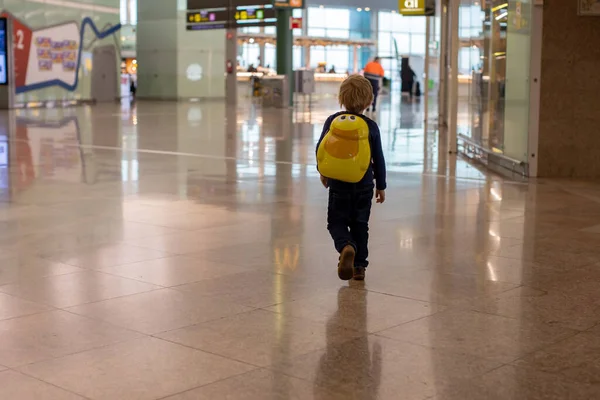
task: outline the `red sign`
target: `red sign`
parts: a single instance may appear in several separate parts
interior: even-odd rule
[[[17,19],[6,13],[3,13],[3,17],[11,18],[13,27],[14,58],[15,74],[15,87],[21,87],[25,86],[30,53],[32,34],[32,30]]]
[[[290,20],[290,29],[302,29],[302,22],[303,22],[301,17],[291,17]]]

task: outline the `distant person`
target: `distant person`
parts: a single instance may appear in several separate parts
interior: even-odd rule
[[[336,72],[335,67],[333,64],[329,71],[330,74],[335,74]]]
[[[412,68],[410,67],[408,58],[403,58],[401,66],[401,72],[400,70],[402,84],[401,85],[401,93],[407,93],[412,100],[414,86],[416,75]]]
[[[252,64],[251,63],[248,67],[247,72],[253,73],[258,72],[257,68]]]
[[[129,75],[130,85],[130,94],[132,98],[134,98],[136,97],[137,87],[135,81],[131,75]]]
[[[382,80],[384,76],[384,70],[382,66],[380,57],[375,57],[374,60],[368,63],[367,64],[364,69],[364,77],[368,79],[372,86],[373,96],[372,111],[376,111],[377,101],[378,96]]]
[[[321,136],[317,145],[317,166],[323,186],[329,190],[327,225],[336,249],[340,254],[338,266],[338,277],[343,280],[364,280],[368,261],[368,252],[369,222],[374,191],[377,204],[385,202],[386,176],[386,169],[379,129],[377,123],[363,115],[364,110],[371,105],[373,97],[373,87],[367,79],[359,75],[350,75],[341,85],[339,95],[339,103],[346,110],[331,115],[325,122]]]

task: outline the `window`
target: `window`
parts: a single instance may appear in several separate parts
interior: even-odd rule
[[[332,8],[309,7],[307,22],[309,36],[329,37],[342,38],[350,38],[350,9]]]
[[[137,25],[137,0],[120,0],[120,21],[122,25]]]
[[[242,29],[241,27],[241,32],[250,34],[253,33],[261,33],[261,28],[259,27],[243,27]]]
[[[424,56],[426,52],[426,39],[425,34],[411,34],[411,37],[410,41],[411,45],[410,54],[418,55],[422,55]]]
[[[293,67],[294,69],[298,69],[304,67],[303,52],[303,48],[299,46],[294,46],[293,51]]]
[[[405,56],[414,59],[413,68],[418,75],[422,73],[414,66],[423,64],[417,58],[423,59],[426,53],[426,17],[404,17],[398,13],[380,11],[378,15],[379,30],[378,35],[378,55],[384,57],[390,57],[390,59],[384,59],[382,64],[387,76],[393,78],[397,76],[398,61],[398,57]]]
[[[258,44],[245,44],[241,46],[242,48],[240,59],[240,63],[244,68],[248,68],[248,66],[252,65],[256,67],[258,65],[259,61],[260,52],[260,48]]]
[[[276,46],[268,43],[266,43],[265,46],[265,59],[263,65],[264,67],[275,68],[276,68]]]

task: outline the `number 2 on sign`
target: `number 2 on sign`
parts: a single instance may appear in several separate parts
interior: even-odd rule
[[[20,50],[24,50],[25,49],[24,42],[24,35],[25,37],[23,30],[17,30],[16,33],[16,38],[15,42],[16,46],[16,49]]]

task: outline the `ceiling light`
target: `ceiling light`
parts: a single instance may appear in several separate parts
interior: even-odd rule
[[[357,11],[360,12],[362,11],[362,8],[357,8]]]

